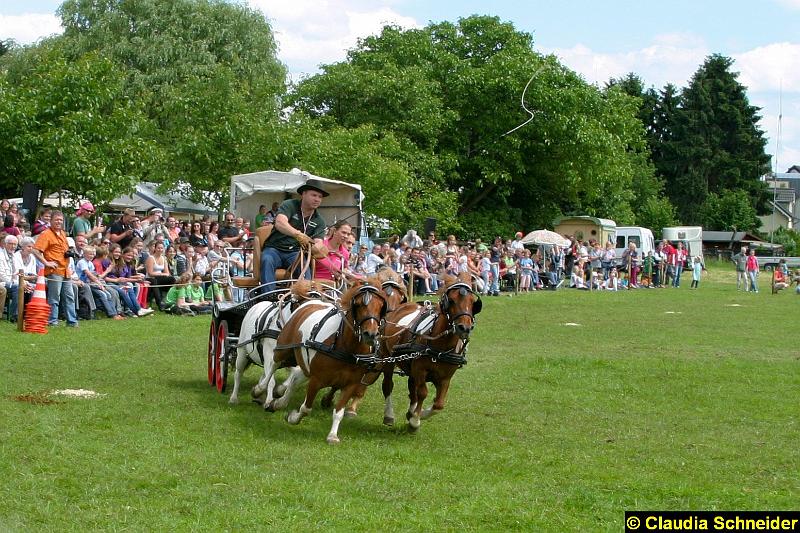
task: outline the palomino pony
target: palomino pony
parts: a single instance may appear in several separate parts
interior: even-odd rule
[[[409,405],[407,416],[410,431],[416,431],[420,426],[420,421],[440,412],[444,407],[451,380],[457,369],[466,364],[466,348],[475,323],[475,317],[482,309],[482,302],[472,288],[469,273],[464,273],[457,277],[444,275],[443,286],[438,292],[439,301],[437,306],[426,306],[413,303],[404,304],[387,315],[380,350],[380,359],[387,362],[394,361],[408,377]],[[394,418],[391,397],[393,386],[392,375],[393,365],[384,366],[383,390],[385,399],[384,423],[393,424]],[[427,382],[431,382],[436,389],[433,405],[423,411],[423,405],[428,393]]]
[[[338,428],[344,414],[344,407],[361,383],[364,376],[377,362],[378,335],[387,309],[387,303],[375,279],[357,281],[342,295],[339,305],[323,302],[307,302],[300,306],[285,325],[277,340],[272,368],[296,363],[305,378],[309,378],[304,402],[297,411],[292,411],[287,418],[289,424],[298,424],[312,409],[313,402],[319,390],[325,387],[335,387],[343,392],[333,410],[333,422],[326,441],[331,444],[339,443]],[[293,387],[300,381],[298,370],[294,370],[287,381],[287,387],[281,400],[290,398]]]
[[[306,301],[320,298],[321,293],[313,282],[303,280],[295,283],[289,293],[275,301],[265,301],[257,303],[250,308],[243,318],[238,341],[233,390],[229,400],[230,404],[237,404],[242,373],[252,364],[267,367],[271,362],[277,338],[285,324],[299,305]],[[253,395],[257,396],[266,393],[265,408],[272,403],[275,381],[273,376],[266,380],[266,371],[253,390]],[[265,354],[270,355],[265,359]]]

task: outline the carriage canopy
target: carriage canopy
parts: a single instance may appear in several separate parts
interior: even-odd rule
[[[351,225],[357,238],[362,235],[365,227],[362,207],[363,195],[360,185],[316,176],[296,168],[286,172],[272,170],[231,176],[231,211],[237,215],[254,220],[261,204],[270,208],[273,202],[281,202],[290,198],[297,198],[295,191],[310,179],[319,180],[330,195],[325,198],[319,211],[328,226],[345,218]]]

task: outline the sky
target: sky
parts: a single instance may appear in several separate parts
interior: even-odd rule
[[[732,69],[739,73],[739,81],[746,86],[750,103],[762,109],[760,126],[768,140],[766,151],[773,156],[773,169],[783,173],[791,165],[800,165],[800,31],[800,0],[672,0],[666,3],[647,0],[565,0],[489,1],[464,0],[240,0],[263,13],[273,28],[279,47],[279,58],[285,63],[294,81],[318,71],[319,65],[343,60],[348,49],[353,48],[359,38],[378,33],[385,23],[408,28],[423,27],[431,22],[453,21],[475,14],[496,16],[533,35],[536,51],[558,56],[563,64],[580,74],[587,82],[602,85],[611,78],[634,72],[649,86],[659,89],[669,82],[682,89],[709,54],[719,53],[735,60]],[[0,0],[0,39],[11,38],[23,45],[43,37],[61,31],[56,11],[61,2],[52,0]]]

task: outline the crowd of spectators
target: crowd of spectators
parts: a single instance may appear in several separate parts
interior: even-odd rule
[[[4,226],[0,236],[0,310],[8,299],[9,319],[15,320],[19,280],[17,273],[22,270],[25,302],[31,297],[39,268],[45,268],[48,302],[51,306],[51,326],[62,320],[75,327],[79,320],[97,319],[98,311],[114,320],[147,316],[155,310],[188,315],[208,313],[213,302],[244,300],[244,290],[230,287],[226,276],[252,276],[251,224],[249,220],[226,212],[221,226],[209,217],[183,222],[155,207],[144,216],[127,209],[106,226],[89,201],[82,202],[68,226],[63,213],[45,207],[31,226],[13,203],[3,200],[0,206]],[[477,293],[496,296],[505,291],[528,292],[564,286],[582,290],[614,290],[639,288],[680,287],[684,269],[691,270],[692,288],[698,288],[704,268],[700,257],[689,257],[682,243],[659,242],[655,250],[643,257],[633,242],[618,258],[613,244],[570,238],[569,246],[541,245],[534,252],[522,245],[520,232],[512,239],[458,241],[453,234],[440,241],[434,231],[422,237],[412,229],[402,236],[395,234],[382,244],[357,244],[350,225],[341,222],[329,228],[325,241],[327,255],[316,259],[317,277],[337,282],[368,275],[386,267],[403,277],[417,295],[435,294],[443,274],[471,273]],[[737,272],[737,289],[758,292],[758,261],[744,250],[733,257]],[[261,206],[255,218],[256,226],[273,224],[278,206],[271,207]],[[227,268],[213,280],[211,274],[222,262]],[[778,279],[777,288],[788,284],[789,279]]]

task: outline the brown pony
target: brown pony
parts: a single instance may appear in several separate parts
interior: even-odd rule
[[[448,389],[454,372],[466,363],[466,347],[475,324],[474,317],[482,309],[482,303],[471,287],[471,277],[467,272],[457,276],[444,275],[442,288],[438,291],[439,301],[438,306],[430,307],[414,303],[407,303],[387,314],[380,350],[380,360],[384,362],[383,369],[384,376],[382,388],[385,399],[384,424],[390,425],[394,423],[394,414],[391,399],[393,388],[393,372],[396,365],[407,375],[410,401],[407,417],[410,431],[415,431],[419,428],[421,419],[428,418],[444,409]],[[427,382],[432,382],[436,389],[433,407],[423,410],[422,405],[427,396]],[[362,385],[356,393],[348,416],[355,416],[357,408],[366,391],[366,387]]]
[[[387,304],[387,313],[393,311],[408,301],[406,289],[401,276],[389,268],[383,268],[376,273],[373,279],[380,287]],[[366,391],[361,389],[353,399],[351,406],[346,408],[345,412],[345,416],[354,418],[357,414],[357,408]],[[334,395],[339,389],[335,387],[331,387],[329,392],[321,399],[320,404],[322,408],[330,408],[333,404]],[[377,373],[371,373],[372,377],[367,384],[372,384],[379,374]],[[367,382],[366,378],[361,382]]]
[[[384,334],[381,344],[381,356],[398,361],[397,365],[408,376],[409,404],[407,415],[410,432],[419,429],[421,419],[426,419],[444,409],[450,382],[456,370],[466,363],[466,347],[475,324],[475,316],[481,311],[482,303],[471,287],[471,276],[466,272],[457,277],[444,275],[443,286],[438,292],[439,300],[438,306],[430,309],[414,304],[405,304],[387,316]],[[383,392],[386,399],[385,424],[394,422],[390,396],[393,389],[392,375],[390,371],[384,374]],[[428,393],[427,382],[432,382],[436,390],[433,406],[423,410],[423,405]]]
[[[387,303],[375,279],[358,281],[342,295],[339,305],[319,301],[309,302],[299,307],[284,326],[278,338],[274,354],[275,369],[290,361],[297,363],[298,369],[289,376],[283,398],[289,398],[294,385],[304,377],[309,378],[305,400],[298,410],[290,413],[287,418],[289,423],[298,424],[311,410],[315,397],[321,388],[334,387],[343,391],[334,408],[332,426],[326,440],[332,444],[339,443],[338,427],[344,415],[344,407],[358,387],[363,377],[376,361],[379,331],[387,310]]]

